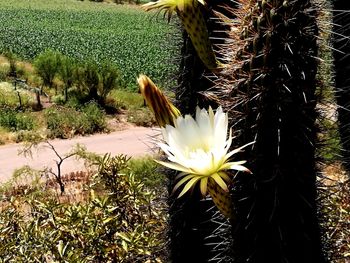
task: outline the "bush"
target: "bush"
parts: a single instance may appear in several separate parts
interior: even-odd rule
[[[46,109],[45,111],[45,115],[50,138],[70,138],[76,135],[92,134],[92,133],[101,131],[105,130],[106,126],[105,117],[103,112],[99,109],[95,103],[90,103],[83,107],[82,111],[78,111],[72,108],[64,108],[59,106]]]
[[[33,130],[36,125],[36,123],[34,117],[28,113],[17,112],[14,110],[10,108],[1,108],[0,111],[0,126],[1,126],[9,130],[14,131],[26,130],[28,131]]]
[[[101,66],[99,74],[100,74],[100,78],[99,93],[100,99],[104,104],[107,97],[111,91],[117,88],[121,88],[123,86],[121,76],[120,76],[118,68],[114,65],[108,62],[104,62]]]
[[[40,181],[30,185],[18,185],[12,188],[8,186],[2,192],[3,199],[0,216],[0,258],[7,262],[121,262],[125,263],[140,262],[162,262],[164,245],[163,234],[165,228],[166,216],[159,201],[154,192],[146,189],[140,180],[136,180],[128,166],[128,159],[124,156],[111,157],[107,155],[98,159],[98,172],[91,180],[86,189],[87,197],[85,201],[79,202],[61,202],[59,197],[54,195],[52,189],[47,188],[45,184]]]
[[[58,73],[60,61],[60,54],[51,50],[47,50],[36,57],[34,61],[34,66],[38,75],[42,78],[43,84],[49,88],[53,87],[53,81],[55,77]]]
[[[97,103],[92,101],[84,105],[83,109],[82,107],[82,111],[86,116],[86,117],[90,124],[91,128],[94,132],[106,130],[107,126],[104,112],[100,109]]]
[[[112,90],[123,86],[121,77],[117,67],[109,62],[103,62],[99,65],[92,61],[90,61],[80,66],[76,66],[74,70],[74,77],[75,81],[81,92],[85,94],[87,100],[93,100],[97,101],[101,104],[105,104],[105,101],[108,95]]]
[[[77,66],[75,62],[70,58],[66,56],[60,54],[59,59],[60,61],[58,70],[59,76],[62,81],[64,84],[64,101],[67,102],[68,98],[68,89],[72,87],[74,82],[74,78],[75,72]]]
[[[156,123],[155,119],[153,116],[153,114],[151,114],[148,108],[140,108],[142,109],[133,110],[128,112],[127,121],[133,123],[138,126],[151,127],[155,125]]]
[[[0,107],[12,108],[15,109],[19,107],[20,107],[20,102],[19,97],[20,95],[22,106],[23,109],[31,107],[34,103],[34,98],[30,95],[28,91],[20,90],[21,89],[14,90],[14,87],[9,83],[0,83]]]
[[[9,67],[2,65],[1,64],[0,71],[0,81],[4,81],[6,80],[8,75],[10,71],[9,72]]]
[[[166,179],[165,175],[160,173],[159,169],[159,165],[155,162],[153,157],[149,156],[137,159],[131,159],[129,164],[130,168],[133,172],[135,174],[135,178],[138,180],[142,180],[142,181],[145,185],[145,186],[156,189],[161,185],[165,184]]]
[[[34,131],[20,130],[15,136],[15,141],[16,143],[23,142],[30,142],[39,141],[41,139],[41,135],[36,131]]]

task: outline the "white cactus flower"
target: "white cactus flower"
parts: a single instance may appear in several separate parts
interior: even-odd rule
[[[231,181],[230,174],[226,171],[231,170],[250,172],[247,168],[242,165],[247,161],[229,161],[230,157],[251,143],[245,145],[241,147],[229,152],[232,141],[231,128],[228,135],[228,117],[226,113],[225,114],[220,106],[214,113],[211,107],[208,111],[197,107],[195,120],[189,115],[178,117],[174,122],[174,126],[167,125],[162,131],[164,142],[158,144],[167,156],[170,162],[156,161],[167,167],[181,172],[176,178],[177,182],[173,191],[176,191],[180,186],[184,186],[178,197],[183,195],[198,183],[200,184],[200,190],[203,196],[206,196],[208,187],[208,180],[212,180],[221,187],[224,191],[228,191],[228,185]]]

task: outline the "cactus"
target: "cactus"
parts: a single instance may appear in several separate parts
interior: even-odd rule
[[[226,69],[216,80],[216,88],[207,94],[208,98],[214,98],[218,104],[226,107],[231,113],[231,119],[237,134],[235,142],[240,145],[256,140],[254,146],[244,152],[241,159],[248,160],[253,173],[251,176],[239,175],[232,193],[237,216],[233,222],[232,257],[234,262],[299,262],[324,262],[320,241],[320,233],[316,212],[316,170],[315,166],[316,120],[317,115],[315,109],[317,101],[315,77],[317,69],[317,30],[315,6],[308,0],[241,0],[241,8],[235,12],[237,19],[232,21],[231,42],[223,52],[231,62],[231,67]]]
[[[150,78],[144,75],[140,75],[137,80],[139,87],[140,92],[149,107],[155,116],[157,122],[160,127],[164,127],[168,124],[170,125],[174,125],[174,120],[181,115],[180,111],[171,103],[153,82]]]
[[[183,198],[179,199],[171,195],[168,202],[169,206],[169,229],[168,234],[170,239],[169,246],[169,261],[174,262],[207,262],[210,260],[218,261],[225,258],[228,254],[227,244],[230,232],[229,230],[230,226],[222,215],[221,216],[211,199],[202,199],[200,191],[193,191],[193,193]],[[198,54],[189,34],[184,29],[183,34],[183,44],[180,68],[180,72],[178,81],[179,85],[175,92],[177,101],[176,106],[180,109],[183,114],[194,114],[197,105],[206,108],[211,104],[205,97],[199,94],[213,86],[212,82],[202,75],[207,71],[207,67]],[[214,36],[212,43],[219,45],[223,43],[223,37],[228,36],[226,31],[230,27],[215,19],[209,19],[209,17],[215,17],[214,10],[225,10],[224,5],[229,5],[230,9],[235,6],[235,3],[229,0],[219,2],[215,1],[207,1],[207,8],[201,8],[208,29],[208,33],[210,37]],[[171,193],[175,183],[174,182],[175,173],[168,170],[164,172],[169,176],[169,192]],[[214,186],[213,189],[208,190],[214,195]],[[215,108],[216,104],[211,102]]]
[[[219,262],[228,262],[230,253],[230,224],[224,219],[213,205],[213,201],[209,199],[201,199],[201,195],[198,191],[187,197],[182,199],[177,199],[171,196],[168,201],[170,218],[169,219],[169,247],[170,253],[169,257],[170,261],[175,263],[188,262]],[[182,33],[183,43],[181,54],[180,74],[178,80],[178,86],[175,91],[176,97],[176,106],[180,109],[183,114],[194,114],[197,104],[202,108],[206,108],[210,105],[216,108],[217,104],[200,94],[204,91],[210,89],[213,85],[212,81],[204,76],[208,74],[206,68],[198,56],[186,31]],[[207,1],[207,8],[204,13],[209,36],[214,38],[210,40],[214,46],[223,44],[228,35],[229,25],[222,23],[216,19],[210,19],[208,18],[216,16],[208,10],[221,11],[226,11],[236,7],[236,3],[230,0],[222,1]],[[174,183],[172,180],[171,172],[167,171],[170,179],[169,184],[170,190]],[[232,11],[225,14],[232,17]],[[221,55],[216,54],[217,57],[220,61]],[[222,6],[228,6],[231,8],[226,8]]]
[[[186,78],[190,82],[176,96],[182,100],[178,105],[181,111],[192,111],[197,103],[222,105],[230,114],[230,119],[237,136],[234,142],[234,148],[256,140],[254,146],[244,152],[239,159],[249,160],[252,175],[240,174],[236,177],[232,192],[235,217],[231,220],[232,228],[232,238],[222,243],[229,247],[224,253],[230,253],[229,262],[301,262],[324,262],[321,244],[316,205],[316,163],[315,158],[317,105],[316,84],[315,77],[317,70],[317,35],[316,10],[311,0],[240,0],[240,10],[225,10],[225,15],[236,19],[224,21],[230,24],[229,42],[221,50],[221,59],[230,62],[217,76],[214,89],[207,86],[191,90],[195,84],[191,78]],[[170,209],[171,262],[207,262],[213,254],[209,249],[205,249],[205,236],[216,234],[213,222],[203,210],[211,205],[207,202],[198,202],[200,195],[199,191],[194,191],[191,197],[180,202],[169,199]],[[198,91],[206,96],[207,100],[198,100]],[[192,66],[187,68],[188,72],[198,70]],[[220,228],[223,235],[230,228]],[[210,260],[218,260],[218,254]],[[202,224],[207,220],[208,224]]]
[[[350,115],[350,80],[349,76],[350,70],[350,45],[349,41],[350,33],[350,28],[349,24],[350,18],[350,14],[347,12],[350,8],[350,2],[346,0],[333,0],[333,22],[333,30],[334,32],[333,39],[334,73],[336,95],[338,106],[338,114],[339,130],[342,146],[342,154],[344,162],[342,162],[350,175],[350,129],[349,125]]]
[[[150,2],[142,6],[146,9],[146,11],[157,9],[164,10],[165,12],[164,16],[168,15],[168,19],[169,21],[174,11],[175,11],[180,19],[187,33],[190,37],[193,45],[198,55],[207,68],[212,69],[216,69],[220,64],[216,57],[211,43],[209,37],[207,29],[206,22],[201,9],[201,5],[205,5],[204,4],[203,0],[159,0],[155,2]]]

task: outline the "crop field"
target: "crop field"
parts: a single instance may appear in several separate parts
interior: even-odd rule
[[[176,71],[174,60],[177,56],[179,41],[175,36],[178,30],[174,24],[168,24],[161,19],[157,19],[153,13],[147,13],[137,6],[121,5],[72,0],[0,0],[0,52],[10,49],[21,57],[30,60],[45,50],[50,48],[81,61],[92,59],[98,63],[104,60],[112,61],[118,66],[127,87],[131,89],[136,89],[136,76],[141,73],[147,74],[162,86],[171,86],[172,77]]]

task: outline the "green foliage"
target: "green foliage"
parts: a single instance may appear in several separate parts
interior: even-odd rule
[[[52,87],[53,83],[53,81],[58,72],[60,64],[60,54],[51,50],[46,50],[46,51],[40,54],[35,58],[34,65],[36,72],[42,79],[44,85],[50,88]]]
[[[15,141],[16,143],[23,142],[33,142],[41,139],[41,135],[36,131],[30,130],[21,130],[16,133]]]
[[[83,69],[78,73],[80,74],[78,78],[79,80],[82,84],[84,88],[84,89],[87,93],[88,98],[97,100],[98,98],[98,88],[100,81],[100,79],[98,67],[95,63],[91,62],[87,62],[83,67]]]
[[[14,90],[14,88],[11,84],[7,83],[0,83],[0,107],[7,107],[12,108],[14,109],[19,107],[20,105],[19,100],[19,96],[21,97],[22,107],[23,108],[28,108],[34,104],[34,100],[30,93],[26,91],[18,89],[19,90]]]
[[[134,124],[138,126],[151,127],[155,125],[156,123],[154,116],[150,112],[148,108],[140,108],[142,109],[132,110],[128,112],[127,121]]]
[[[17,58],[15,54],[10,50],[9,50],[4,53],[4,54],[7,58],[9,62],[9,69],[8,76],[11,77],[17,77],[17,71],[16,60]]]
[[[88,102],[88,103],[84,105],[81,111],[84,113],[87,119],[90,124],[92,131],[101,131],[106,129],[106,124],[105,115],[103,111],[101,110],[96,102]]]
[[[76,65],[74,61],[70,58],[66,56],[62,55],[60,55],[59,60],[60,61],[58,71],[59,76],[62,81],[63,81],[64,85],[64,92],[65,96],[64,101],[66,102],[68,99],[68,89],[73,86],[74,80],[74,72],[76,69]]]
[[[128,158],[121,156],[112,157],[107,155],[98,159],[98,173],[92,178],[86,190],[87,195],[84,201],[72,203],[61,202],[46,185],[39,181],[31,185],[19,185],[3,188],[1,192],[3,197],[0,216],[0,258],[7,262],[121,262],[125,263],[138,262],[161,262],[162,252],[164,244],[162,237],[165,225],[165,214],[160,206],[154,204],[156,197],[155,193],[146,189],[140,180],[136,180],[132,172],[128,167]]]
[[[109,97],[115,101],[116,105],[117,105],[121,108],[123,108],[133,110],[140,108],[144,104],[143,99],[141,95],[136,93],[128,92],[130,91],[121,90],[117,89],[119,90],[113,90],[109,95]]]
[[[91,133],[102,131],[106,129],[106,123],[104,114],[98,107],[95,103],[91,102],[84,106],[81,111],[76,110],[72,108],[56,107],[52,107],[45,110],[45,115],[47,123],[47,127],[49,130],[49,137],[54,138],[70,138],[76,135],[93,134]]]
[[[76,84],[80,93],[78,97],[83,100],[95,100],[104,105],[107,97],[111,91],[117,88],[121,88],[123,86],[119,71],[117,67],[109,62],[105,61],[100,65],[98,65],[94,62],[90,60],[85,63],[75,67],[74,72],[72,78]]]
[[[159,171],[159,165],[155,162],[153,157],[149,156],[137,159],[131,159],[129,163],[130,168],[133,172],[137,180],[141,180],[145,185],[151,188],[157,189],[160,185],[164,185],[166,177]]]
[[[36,125],[36,123],[34,117],[28,113],[18,112],[10,108],[0,108],[0,126],[5,128],[11,131],[30,130],[33,130]]]
[[[173,59],[177,53],[177,40],[172,38],[177,28],[167,25],[165,21],[157,21],[152,18],[154,14],[144,12],[139,8],[134,6],[112,5],[101,4],[85,1],[66,0],[62,1],[33,0],[29,2],[25,0],[0,0],[0,18],[1,22],[0,29],[2,33],[0,37],[0,52],[10,47],[16,54],[25,59],[33,59],[39,54],[48,49],[57,51],[67,56],[81,61],[85,61],[91,58],[96,62],[109,61],[122,70],[121,76],[127,87],[134,90],[137,88],[135,78],[140,72],[151,76],[154,81],[164,86],[174,85],[171,77],[177,69]]]
[[[5,81],[8,76],[10,71],[8,66],[6,65],[1,65],[0,68],[0,81]]]
[[[103,102],[104,101],[105,101],[107,97],[112,90],[122,86],[120,75],[118,68],[109,62],[103,62],[99,71],[100,75],[99,95]]]

